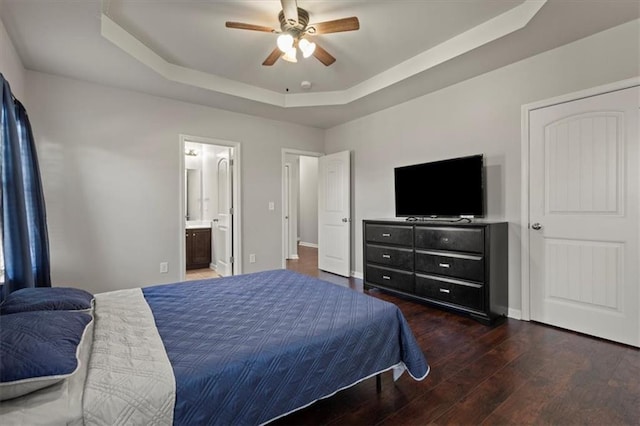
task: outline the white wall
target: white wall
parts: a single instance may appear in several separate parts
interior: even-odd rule
[[[0,19],[0,71],[9,83],[13,94],[26,105],[24,89],[25,89],[25,70],[12,42],[7,33],[3,23]]]
[[[244,115],[40,73],[28,71],[26,77],[28,108],[38,148],[48,217],[53,284],[81,287],[95,292],[177,281],[179,277],[178,264],[180,231],[178,178],[180,161],[179,134],[207,137],[241,143],[242,225],[242,253],[244,273],[281,267],[281,250],[276,249],[281,243],[281,147],[320,152],[323,147],[323,130]],[[159,274],[159,264],[163,261],[169,261],[169,274]],[[248,263],[248,253],[256,253],[256,264]],[[268,201],[275,201],[276,211],[268,211]]]
[[[329,153],[352,150],[352,189],[353,225],[352,258],[356,272],[362,272],[362,220],[368,218],[388,218],[394,216],[393,167],[398,166],[484,152],[487,169],[488,218],[509,221],[509,303],[511,309],[519,310],[521,306],[520,229],[520,182],[521,105],[539,100],[640,75],[639,34],[640,21],[633,21],[620,26],[416,99],[327,130],[325,138],[325,151]]]
[[[299,235],[301,243],[308,243],[317,245],[318,240],[318,157],[300,156],[300,175],[299,216]]]

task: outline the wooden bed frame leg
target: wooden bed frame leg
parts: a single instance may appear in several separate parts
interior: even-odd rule
[[[376,391],[377,393],[381,393],[382,387],[381,378],[381,374],[377,374],[376,377]]]

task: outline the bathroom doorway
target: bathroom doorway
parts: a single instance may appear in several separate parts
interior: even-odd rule
[[[214,139],[181,135],[180,140],[180,154],[181,162],[180,185],[181,261],[182,280],[202,279],[241,274],[240,250],[239,169],[240,147],[238,143]]]

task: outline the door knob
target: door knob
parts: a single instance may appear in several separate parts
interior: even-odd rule
[[[531,225],[532,229],[537,230],[538,230],[542,229],[542,225],[541,224],[536,222],[537,223],[535,223]]]
[[[348,219],[346,218],[342,218],[342,222],[346,223],[347,221],[348,223]]]

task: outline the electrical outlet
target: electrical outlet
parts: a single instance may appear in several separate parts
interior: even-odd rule
[[[160,273],[168,273],[168,262],[161,262],[160,265]]]
[[[249,262],[251,263],[255,263],[256,261],[256,255],[254,254],[250,254],[249,257]]]

